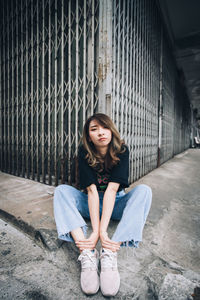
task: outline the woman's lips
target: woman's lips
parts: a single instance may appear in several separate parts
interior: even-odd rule
[[[105,138],[100,138],[99,141],[103,141],[107,139]]]

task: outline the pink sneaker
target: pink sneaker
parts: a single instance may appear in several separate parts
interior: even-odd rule
[[[86,294],[96,294],[99,289],[99,280],[98,271],[99,255],[96,249],[94,250],[88,250],[86,249],[82,251],[83,252],[79,255],[78,259],[81,263],[81,285],[82,291]]]
[[[118,271],[117,262],[117,252],[113,252],[110,250],[106,249],[102,249],[101,251],[100,258],[101,264],[100,283],[101,290],[103,295],[106,296],[115,296],[117,293],[119,289],[120,285],[120,276]]]

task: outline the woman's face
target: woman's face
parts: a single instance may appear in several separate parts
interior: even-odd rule
[[[110,129],[103,126],[96,120],[92,120],[89,125],[89,137],[90,141],[92,141],[98,151],[98,148],[108,148],[108,146],[111,141],[112,137],[112,133]]]

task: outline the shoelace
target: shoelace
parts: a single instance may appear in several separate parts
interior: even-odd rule
[[[116,253],[112,252],[113,251],[109,251],[105,249],[104,250],[103,252],[102,252],[100,257],[101,261],[101,267],[104,268],[110,268],[117,267],[117,264]]]
[[[90,268],[94,268],[94,266],[97,271],[97,264],[96,259],[97,261],[95,254],[93,253],[89,250],[87,251],[83,251],[78,258],[79,261],[81,261],[82,269]]]

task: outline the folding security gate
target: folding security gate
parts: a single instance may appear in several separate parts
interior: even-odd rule
[[[73,0],[66,1],[62,0],[36,0],[22,0],[20,1],[2,1],[1,44],[1,164],[1,170],[16,175],[38,180],[49,184],[68,181],[74,181],[75,172],[73,160],[76,156],[83,125],[87,116],[93,113],[97,106],[98,97],[97,84],[97,66],[96,57],[98,38],[98,1],[92,0],[87,1]]]
[[[87,117],[98,111],[105,112],[111,116],[130,149],[130,182],[133,182],[171,157],[189,147],[190,141],[190,104],[179,79],[168,38],[155,0],[13,0],[9,1],[1,0],[0,25],[0,169],[5,172],[54,185],[64,182],[76,183],[76,162],[77,150],[80,143],[83,125]]]
[[[184,102],[181,94],[176,92],[180,89],[180,79],[177,80],[178,75],[169,40],[165,31],[156,1],[140,0],[131,1],[113,0],[112,49],[112,116],[119,129],[121,134],[129,146],[130,150],[130,181],[132,182],[136,180],[178,153],[188,148],[190,144],[190,103],[185,93],[184,97]],[[177,138],[174,133],[175,131],[179,133],[180,137],[177,148]],[[186,89],[181,87],[183,91]],[[181,122],[182,126],[178,126]]]

